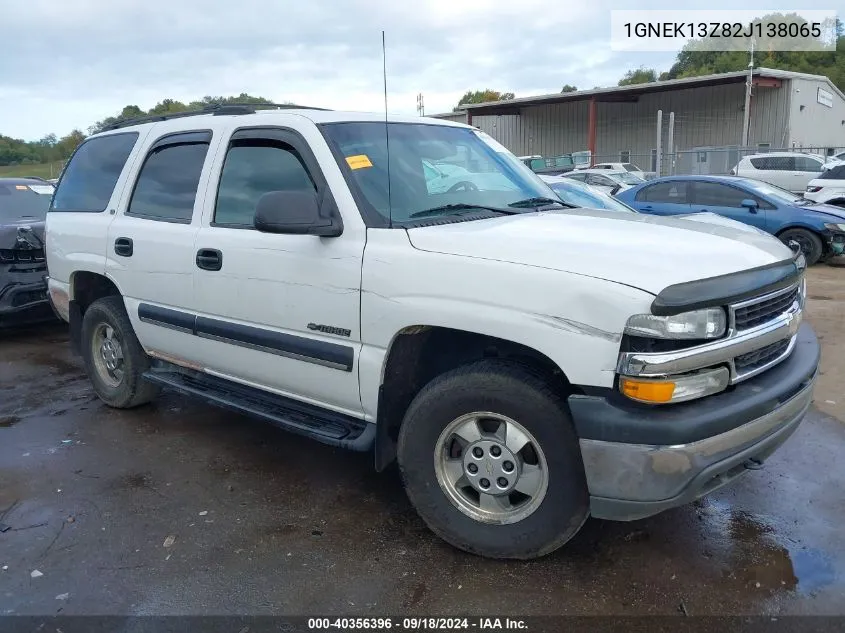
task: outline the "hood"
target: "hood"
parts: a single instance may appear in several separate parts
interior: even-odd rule
[[[408,234],[412,245],[419,250],[500,261],[563,271],[617,282],[656,294],[669,285],[750,269],[790,258],[792,254],[789,248],[771,235],[696,219],[593,210],[563,210],[532,213],[409,229]]]
[[[673,216],[675,218],[718,225],[731,228],[735,230],[743,231],[765,235],[770,235],[770,234],[752,225],[747,224],[710,212],[701,212],[697,213],[684,214]]]
[[[21,219],[0,224],[0,248],[5,249],[12,249],[21,248],[27,250],[44,248],[45,228],[45,221],[28,221]]]
[[[827,204],[811,204],[813,205],[800,206],[801,209],[810,212],[824,214],[831,216],[831,221],[836,222],[839,220],[845,220],[845,208]]]

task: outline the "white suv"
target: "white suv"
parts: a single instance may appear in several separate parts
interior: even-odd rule
[[[829,164],[825,170],[816,178],[809,182],[803,197],[816,202],[830,204],[842,207],[845,207],[845,163],[840,164]]]
[[[823,169],[824,158],[816,155],[793,152],[771,152],[746,156],[742,158],[736,167],[730,171],[731,175],[756,179],[795,193],[803,193],[808,183],[819,176]]]
[[[50,299],[66,321],[97,395],[111,407],[143,406],[165,387],[262,419],[327,444],[373,453],[377,470],[397,461],[409,498],[431,529],[456,547],[491,557],[532,558],[553,551],[577,533],[589,515],[622,521],[641,518],[696,499],[758,465],[796,429],[810,404],[819,358],[819,342],[802,319],[805,291],[803,259],[770,235],[692,220],[572,208],[502,146],[476,128],[438,120],[288,108],[255,111],[254,106],[227,106],[115,126],[81,143],[61,177],[46,224]],[[424,162],[460,166],[462,177],[444,190],[425,175]]]

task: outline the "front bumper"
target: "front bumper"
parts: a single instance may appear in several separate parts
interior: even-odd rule
[[[591,512],[594,517],[617,520],[636,520],[693,501],[728,483],[749,469],[755,469],[794,432],[810,406],[820,355],[819,344],[810,326],[806,324],[800,327],[792,355],[777,366],[722,393],[697,401],[662,407],[631,404],[613,396],[578,395],[570,397],[569,402],[579,437],[591,502]]]
[[[47,294],[46,269],[38,270],[17,271],[12,267],[2,267],[0,271],[0,327],[24,325],[53,320],[56,316],[50,304]]]

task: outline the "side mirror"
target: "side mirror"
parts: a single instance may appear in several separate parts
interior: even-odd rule
[[[758,208],[758,204],[755,200],[751,199],[745,199],[741,201],[741,206],[750,210],[755,210]]]
[[[312,191],[273,191],[262,195],[257,204],[254,219],[254,227],[261,232],[284,234],[311,235],[326,237],[336,237],[342,235],[343,227],[340,217],[329,209],[321,208],[317,193]]]

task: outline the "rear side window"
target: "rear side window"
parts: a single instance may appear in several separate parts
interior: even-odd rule
[[[786,171],[795,170],[795,157],[767,156],[765,157],[761,157],[751,158],[750,161],[754,168],[760,170],[767,170]]]
[[[316,191],[316,186],[295,149],[278,141],[253,139],[245,141],[239,141],[228,150],[221,175],[214,217],[214,224],[236,226],[252,226],[257,202],[264,194],[274,191]]]
[[[670,182],[658,183],[641,189],[637,194],[636,201],[682,204],[687,204],[687,183],[680,181]]]
[[[137,132],[115,134],[93,138],[83,142],[73,155],[62,176],[52,202],[51,211],[84,212],[101,212],[105,211],[121,172],[138,138]]]
[[[199,182],[209,145],[207,141],[197,142],[179,142],[178,134],[165,144],[160,141],[147,156],[136,183],[126,214],[152,220],[187,223],[191,222]],[[185,134],[185,138],[196,138],[198,134]]]

